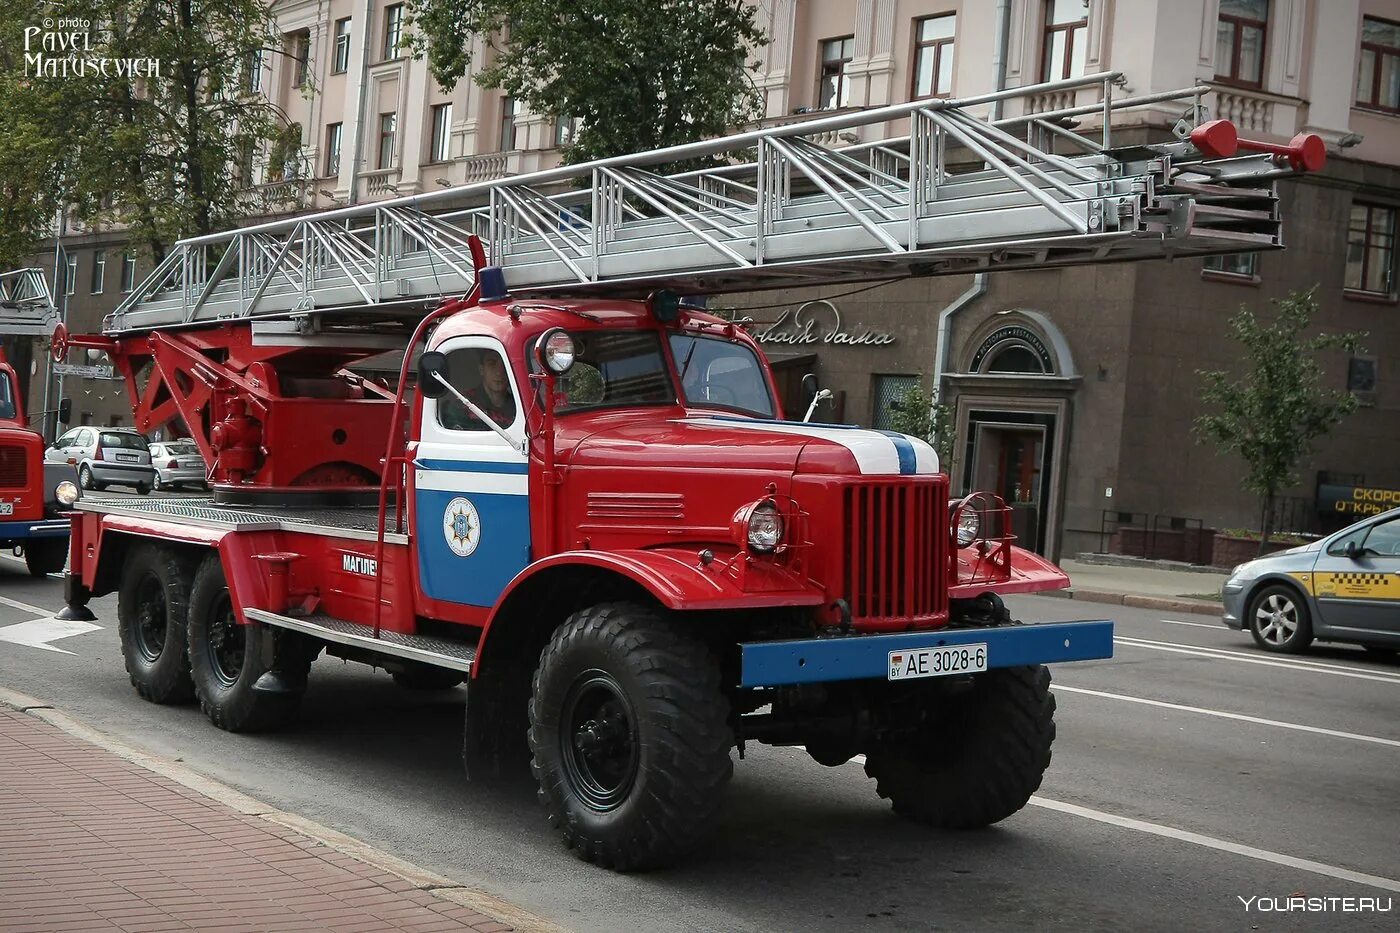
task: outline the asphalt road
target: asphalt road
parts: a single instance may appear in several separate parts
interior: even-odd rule
[[[195,708],[160,708],[139,699],[126,680],[116,635],[114,597],[93,603],[101,628],[52,643],[66,653],[0,642],[0,685],[40,698],[104,731],[269,801],[578,930],[845,930],[864,925],[879,929],[1394,929],[1397,912],[1309,914],[1249,912],[1239,898],[1313,896],[1400,898],[1400,664],[1380,662],[1353,648],[1324,648],[1298,660],[1264,654],[1211,619],[1038,597],[1014,600],[1016,613],[1028,621],[1108,617],[1119,622],[1115,659],[1055,668],[1058,733],[1051,769],[1033,805],[995,828],[966,834],[929,832],[895,818],[856,763],[825,769],[796,749],[753,747],[736,772],[719,841],[699,859],[665,872],[622,877],[578,862],[549,832],[530,787],[467,784],[459,771],[461,691],[428,698],[399,690],[385,674],[323,657],[316,664],[300,724],[276,736],[240,737],[215,730]],[[20,623],[61,606],[60,583],[28,579],[20,562],[0,558],[0,625]]]

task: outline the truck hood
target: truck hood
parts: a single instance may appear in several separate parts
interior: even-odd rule
[[[612,421],[596,424],[596,429],[580,438],[567,462],[577,466],[639,465],[721,471],[886,475],[935,473],[938,469],[937,456],[927,443],[901,434],[863,429],[855,426],[815,424],[716,415],[690,416],[664,420]]]

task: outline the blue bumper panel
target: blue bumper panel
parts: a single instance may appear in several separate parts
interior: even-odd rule
[[[44,520],[0,522],[0,540],[17,540],[35,537],[67,537],[71,530],[71,522],[67,519],[42,519]]]
[[[1079,621],[1015,626],[943,630],[742,644],[742,687],[761,687],[844,680],[883,679],[888,678],[889,652],[952,645],[987,643],[988,668],[994,668],[1111,658],[1113,649],[1113,623],[1109,621]]]

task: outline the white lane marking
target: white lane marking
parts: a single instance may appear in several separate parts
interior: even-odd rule
[[[1184,646],[1173,643],[1164,643],[1116,636],[1113,641],[1118,645],[1190,655],[1215,660],[1268,666],[1302,672],[1319,673],[1391,684],[1400,685],[1400,676],[1387,675],[1381,672],[1367,671],[1363,673],[1358,670],[1329,665],[1320,665],[1253,657],[1240,653],[1216,649]]]
[[[52,616],[56,610],[47,609],[43,608],[6,597],[0,595],[0,604],[6,605],[15,608],[31,613],[37,616],[46,617]]]
[[[1292,856],[1151,822],[1116,815],[1065,802],[1038,796],[1032,797],[1028,804],[1035,806],[1119,827],[1212,849],[1340,880],[1400,893],[1400,880],[1358,872],[1324,863]]]
[[[1263,718],[1220,710],[1192,706],[1059,684],[1052,684],[1053,692],[1066,692],[1098,697],[1186,712],[1304,732],[1400,748],[1400,740],[1391,739]]]
[[[1368,874],[1229,841],[1161,824],[1116,815],[1082,806],[1035,795],[1028,801],[1030,805],[1166,838],[1338,879],[1400,893],[1400,881]],[[865,765],[866,755],[855,755],[850,762]]]
[[[1167,619],[1161,619],[1160,621],[1171,624],[1208,628],[1223,631],[1231,631],[1222,623],[1203,623],[1179,620]]]
[[[84,621],[66,621],[49,618],[31,620],[0,628],[0,640],[16,644],[59,653],[72,654],[75,653],[47,644],[55,640],[99,630],[100,626]]]
[[[1389,671],[1372,668],[1351,666],[1318,660],[1303,656],[1268,655],[1267,658],[1296,666],[1303,666],[1326,670],[1346,671],[1392,677],[1400,681],[1400,672],[1393,673]],[[1164,644],[1203,650],[1241,658],[1261,659],[1261,652],[1218,647],[1214,646],[1155,641],[1137,636],[1122,636],[1129,641],[1147,644]]]

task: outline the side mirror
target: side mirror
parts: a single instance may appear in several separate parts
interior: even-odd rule
[[[819,387],[817,378],[814,373],[808,373],[803,376],[801,383],[805,396],[810,400],[818,393]]]
[[[1358,545],[1355,539],[1347,541],[1343,554],[1350,559],[1355,560],[1362,556],[1363,548]]]
[[[444,353],[437,351],[426,351],[421,354],[418,365],[418,390],[424,397],[436,399],[445,396],[448,391],[447,386],[436,377],[440,375],[446,378],[447,368],[447,358]]]
[[[58,411],[58,421],[62,424],[70,424],[72,415],[72,398],[65,398],[61,400]]]

